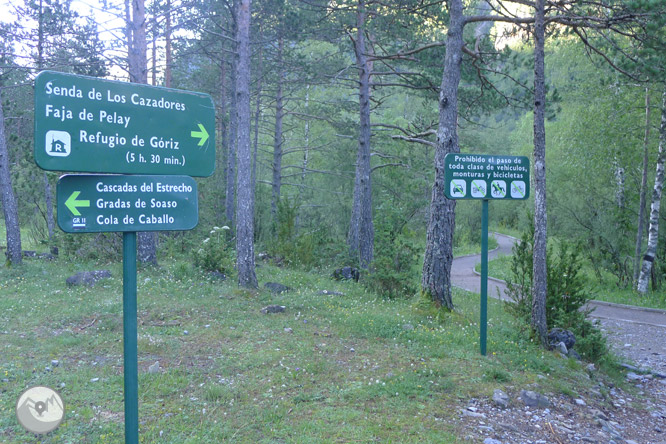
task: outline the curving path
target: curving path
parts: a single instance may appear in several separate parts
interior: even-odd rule
[[[616,304],[593,300],[588,304],[593,310],[591,317],[598,319],[610,342],[618,354],[622,355],[639,364],[666,373],[666,344],[663,340],[666,335],[666,311]],[[451,280],[453,285],[475,293],[480,293],[480,277],[474,270],[475,265],[480,262],[482,255],[478,254],[454,258],[452,267]],[[515,238],[497,233],[493,233],[499,245],[496,249],[489,252],[489,261],[500,255],[511,255]],[[489,278],[488,283],[488,296],[506,300],[505,292],[506,288],[505,282],[499,279]]]

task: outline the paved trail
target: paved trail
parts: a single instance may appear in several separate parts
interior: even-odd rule
[[[608,303],[600,301],[591,301],[589,305],[594,309],[591,316],[599,321],[608,338],[609,342],[618,354],[627,358],[642,366],[649,367],[657,371],[666,372],[666,311],[649,309]],[[474,272],[474,266],[481,261],[480,254],[455,258],[453,262],[451,277],[453,285],[472,292],[480,293],[480,276]],[[516,240],[511,237],[495,233],[499,246],[489,253],[489,261],[500,255],[511,255],[513,245]],[[506,286],[503,281],[495,279],[488,279],[488,296],[496,298],[506,299],[505,292]]]

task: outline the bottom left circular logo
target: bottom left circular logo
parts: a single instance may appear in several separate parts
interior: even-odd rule
[[[30,432],[38,434],[45,434],[57,428],[64,416],[64,405],[62,399],[58,393],[49,387],[41,386],[36,386],[28,389],[21,394],[16,405],[16,415],[19,422],[24,428]]]

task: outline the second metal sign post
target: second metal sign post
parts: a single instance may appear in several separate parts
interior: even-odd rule
[[[450,153],[445,156],[445,194],[447,198],[456,200],[465,199],[482,201],[481,265],[480,324],[480,353],[485,356],[487,351],[487,293],[488,271],[488,200],[524,200],[529,197],[530,183],[530,170],[529,159],[524,156],[492,155],[476,154]]]

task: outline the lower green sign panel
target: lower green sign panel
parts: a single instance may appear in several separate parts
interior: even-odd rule
[[[198,223],[198,198],[196,181],[188,176],[106,175],[65,175],[60,178],[57,185],[57,216],[58,224],[63,231],[71,233],[187,230],[193,229]]]

